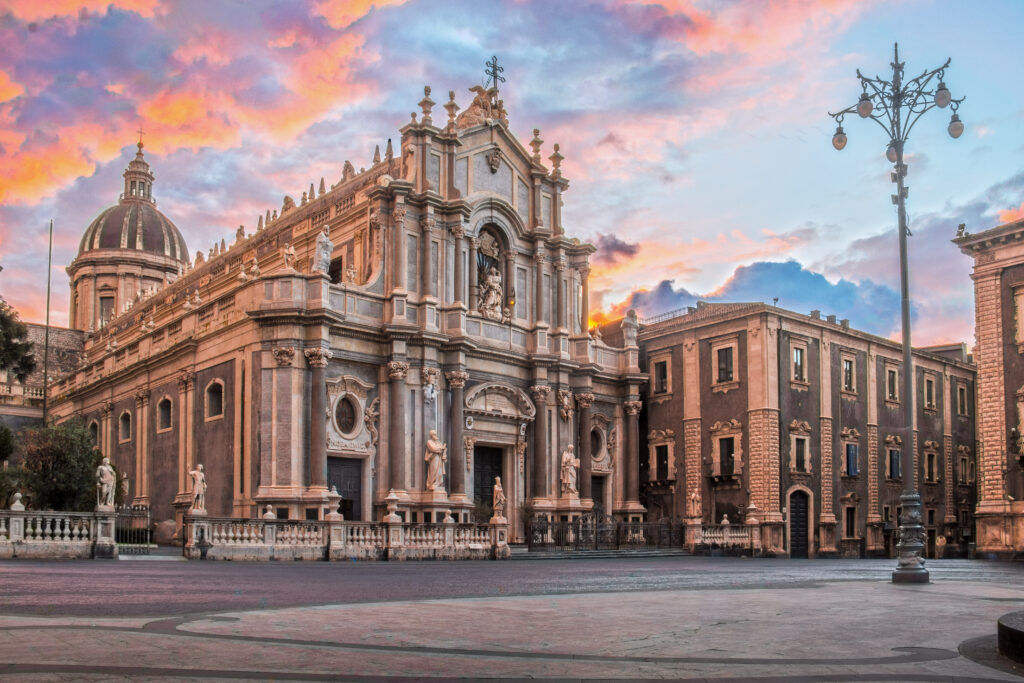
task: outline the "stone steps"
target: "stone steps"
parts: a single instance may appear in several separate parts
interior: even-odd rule
[[[561,551],[556,550],[531,552],[525,547],[512,547],[511,560],[549,560],[627,558],[658,557],[675,557],[690,556],[691,554],[688,550],[678,548],[648,549],[595,550]]]

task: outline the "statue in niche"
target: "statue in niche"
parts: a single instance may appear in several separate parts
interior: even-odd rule
[[[503,315],[502,306],[503,292],[500,272],[492,265],[488,270],[481,285],[481,290],[479,312],[488,319],[498,321],[502,320]]]
[[[430,430],[424,459],[428,464],[428,469],[425,486],[428,491],[437,491],[444,492],[444,480],[447,445],[439,439],[436,430]]]
[[[114,505],[115,492],[115,473],[110,464],[109,458],[104,457],[101,463],[97,468],[96,472],[97,500],[97,505],[111,507]]]
[[[561,459],[560,475],[561,491],[562,495],[574,496],[578,495],[577,482],[577,469],[580,464],[580,460],[574,455],[574,447],[570,444],[562,454]]]

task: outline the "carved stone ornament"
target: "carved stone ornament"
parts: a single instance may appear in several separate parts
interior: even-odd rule
[[[400,227],[403,225],[404,221],[407,211],[404,207],[398,207],[393,210],[392,214],[393,224],[396,226]]]
[[[885,437],[884,442],[886,445],[893,446],[902,446],[902,440],[900,436],[896,435],[889,435]]]
[[[464,388],[468,379],[468,373],[464,371],[451,371],[444,374],[450,388],[455,389],[460,389]]]
[[[476,440],[473,436],[464,436],[464,444],[466,468],[467,472],[472,470],[472,457]]]
[[[387,365],[388,374],[390,379],[395,380],[405,379],[409,369],[409,363],[402,361],[390,361]]]
[[[191,389],[194,381],[195,374],[192,370],[181,371],[177,379],[177,382],[179,391],[184,392]]]
[[[641,401],[626,401],[623,405],[624,410],[627,415],[633,416],[638,415],[641,409],[642,405]]]
[[[278,366],[288,366],[292,364],[295,354],[295,347],[274,347],[272,350],[273,357]]]
[[[333,403],[335,397],[347,394],[351,394],[361,399],[365,399],[374,385],[367,383],[356,377],[349,375],[345,375],[335,378],[328,378],[326,382],[328,395]]]
[[[150,394],[148,390],[141,390],[136,392],[134,396],[137,407],[142,408],[149,402]]]
[[[557,395],[559,407],[560,416],[563,421],[569,421],[574,414],[574,410],[573,395],[571,391],[565,390],[559,390]]]
[[[432,215],[427,215],[422,217],[420,221],[420,225],[421,229],[425,232],[430,232],[435,228],[436,224],[436,218]]]
[[[547,385],[534,385],[530,387],[530,391],[534,399],[535,404],[539,406],[546,405],[549,396],[551,392],[551,387]]]
[[[100,408],[100,411],[103,418],[109,418],[112,412],[113,406],[111,402],[107,401],[102,404]]]
[[[304,350],[304,354],[310,367],[326,368],[328,364],[328,360],[334,356],[330,350],[317,347]]]
[[[845,427],[840,430],[840,436],[841,440],[856,441],[859,439],[860,435],[857,429]]]
[[[422,378],[422,382],[424,385],[435,386],[440,373],[439,369],[431,367],[423,367],[421,370]]]
[[[491,173],[496,174],[500,168],[502,157],[502,153],[500,148],[494,148],[486,154],[486,160]]]
[[[524,420],[531,421],[536,417],[536,410],[534,405],[522,390],[508,385],[492,382],[476,385],[467,393],[465,401],[465,410],[468,415],[489,419],[513,420],[519,422]]]
[[[520,474],[524,474],[525,470],[525,453],[527,446],[526,441],[518,441],[515,445],[515,450]]]
[[[789,431],[792,432],[803,435],[811,435],[811,425],[807,422],[794,419],[789,426]]]
[[[648,441],[652,443],[670,441],[675,438],[674,431],[671,429],[652,429],[648,436]]]
[[[713,434],[724,432],[731,432],[742,429],[742,423],[736,419],[732,419],[727,421],[716,421],[710,428],[710,432]]]
[[[575,398],[576,402],[580,409],[590,408],[593,404],[595,397],[593,393],[587,392],[575,394]]]
[[[461,224],[454,224],[450,229],[452,236],[456,239],[462,239],[465,235],[465,230]]]

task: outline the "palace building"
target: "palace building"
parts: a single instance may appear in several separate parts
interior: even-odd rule
[[[642,496],[650,515],[699,519],[705,524],[741,523],[752,514],[760,523],[765,550],[794,557],[894,555],[900,500],[906,474],[901,471],[901,450],[913,447],[917,484],[922,496],[928,556],[966,556],[972,535],[975,494],[975,369],[962,345],[914,349],[915,397],[901,397],[902,346],[889,340],[851,329],[847,321],[813,311],[805,316],[762,303],[701,304],[640,323],[641,366],[650,376],[640,428],[644,436],[640,469]],[[905,410],[917,411],[914,444],[904,443]]]
[[[1024,435],[1024,219],[991,228],[978,234],[969,234],[961,224],[954,241],[963,253],[974,258],[973,278],[975,295],[976,337],[975,355],[978,366],[978,430],[979,498],[977,510],[978,539],[976,548],[981,555],[1001,557],[1020,556],[1024,551]]]
[[[323,179],[259,219],[256,227],[191,258],[175,224],[156,209],[157,184],[140,145],[127,169],[121,197],[86,228],[78,256],[71,265],[71,326],[86,333],[81,363],[51,388],[53,418],[80,416],[90,425],[99,447],[127,478],[128,500],[150,506],[155,521],[173,521],[178,529],[189,503],[189,472],[202,463],[207,479],[206,507],[213,516],[258,516],[269,504],[280,518],[322,519],[330,487],[338,488],[346,520],[380,519],[389,490],[400,496],[399,513],[409,522],[438,522],[448,513],[463,522],[489,505],[496,476],[502,479],[512,540],[521,539],[527,511],[568,520],[592,510],[625,519],[640,519],[638,465],[641,373],[635,335],[627,329],[624,344],[610,345],[588,332],[588,260],[595,248],[571,237],[562,222],[562,196],[568,189],[557,144],[545,161],[539,130],[525,147],[513,134],[497,90],[477,87],[464,111],[451,91],[439,118],[428,88],[401,136],[397,157],[390,142],[364,171],[346,161],[339,180],[328,187]],[[432,463],[426,443],[433,429],[445,447]]]

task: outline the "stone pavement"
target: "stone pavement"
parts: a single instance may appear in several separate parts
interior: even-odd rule
[[[765,582],[680,589],[363,602],[156,617],[16,616],[8,609],[0,619],[0,676],[5,680],[319,680],[441,677],[507,677],[777,681],[978,681],[1021,680],[1006,661],[993,654],[997,617],[1024,608],[1024,581],[941,580],[925,586],[894,585],[885,580],[824,580],[787,586],[769,580],[796,565],[783,561],[764,563]]]

